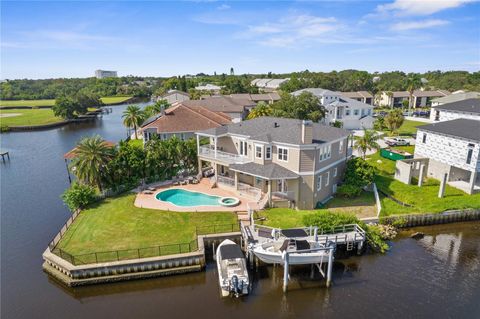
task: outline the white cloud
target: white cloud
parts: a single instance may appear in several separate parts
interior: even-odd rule
[[[278,47],[287,47],[318,40],[319,38],[323,37],[328,33],[332,33],[343,28],[342,24],[338,22],[336,18],[332,17],[322,17],[304,14],[292,15],[282,18],[275,22],[271,22],[258,25],[249,26],[246,37],[255,38],[259,38],[258,41],[262,45]]]
[[[396,31],[401,31],[414,30],[430,28],[449,24],[449,21],[445,20],[435,19],[428,19],[430,20],[418,21],[407,21],[395,23],[391,25],[391,30]]]
[[[443,10],[454,8],[458,7],[470,2],[472,2],[475,0],[395,0],[393,3],[378,5],[376,9],[377,13],[382,14],[392,11],[399,15],[430,15]]]
[[[226,4],[223,4],[219,6],[218,5],[217,10],[227,10],[231,8],[230,6]]]

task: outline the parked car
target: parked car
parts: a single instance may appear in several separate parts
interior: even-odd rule
[[[385,143],[390,146],[407,146],[411,144],[407,141],[407,140],[399,138],[392,138],[387,140],[386,139]]]

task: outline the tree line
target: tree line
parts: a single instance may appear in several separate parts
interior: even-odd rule
[[[211,75],[200,73],[194,76],[186,75],[166,78],[160,77],[138,77],[134,76],[100,79],[92,78],[54,79],[32,80],[27,79],[9,80],[1,82],[0,99],[7,100],[55,99],[60,96],[68,96],[81,92],[87,94],[95,94],[101,96],[110,96],[129,95],[139,97],[160,96],[170,90],[174,89],[191,93],[194,98],[209,92],[198,92],[193,90],[196,86],[211,83],[222,87],[221,94],[248,93],[257,93],[258,89],[250,84],[254,78],[291,78],[281,86],[281,91],[290,92],[305,88],[322,88],[337,91],[367,91],[373,94],[382,91],[401,91],[408,90],[409,84],[409,78],[416,77],[428,80],[422,86],[428,89],[442,89],[452,91],[461,90],[480,91],[480,72],[454,71],[432,71],[424,73],[407,73],[399,71],[375,73],[356,70],[350,70],[326,72],[311,72],[307,70],[299,72],[280,74],[274,74],[270,72],[266,74],[251,74],[235,75],[232,69],[229,75],[224,73]]]

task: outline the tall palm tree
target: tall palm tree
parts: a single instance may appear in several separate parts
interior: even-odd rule
[[[408,77],[407,82],[407,90],[409,93],[409,102],[408,113],[410,116],[411,109],[413,105],[413,95],[414,91],[422,87],[422,82],[421,77],[417,74],[412,74]]]
[[[256,107],[251,110],[247,117],[247,119],[253,119],[259,117],[272,115],[273,111],[272,107],[265,103],[265,102],[262,101],[258,103]]]
[[[83,138],[77,145],[75,152],[75,158],[72,162],[71,166],[75,168],[75,174],[80,181],[93,185],[97,185],[100,191],[102,190],[102,178],[105,174],[105,170],[107,163],[113,158],[113,148],[104,141],[99,135],[95,135],[95,136]]]
[[[363,131],[363,136],[355,136],[355,141],[354,148],[359,151],[362,155],[362,158],[365,159],[367,150],[377,149],[381,148],[377,142],[379,140],[380,136],[373,130],[368,130],[364,128]]]
[[[138,138],[137,133],[137,129],[141,124],[145,118],[145,114],[138,105],[129,105],[123,113],[122,117],[123,119],[123,123],[126,127],[134,129],[135,137],[136,140]]]

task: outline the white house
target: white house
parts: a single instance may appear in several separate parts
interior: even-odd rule
[[[441,180],[447,175],[447,181],[450,185],[461,189],[470,194],[480,191],[480,180],[479,176],[480,168],[480,121],[469,119],[464,119],[460,118],[454,120],[436,123],[418,127],[414,157],[416,159],[428,159],[427,166],[427,176]]]
[[[383,91],[377,98],[376,104],[380,106],[395,107],[402,107],[404,101],[409,101],[410,96],[409,92],[405,91],[392,91],[394,92]],[[424,90],[417,90],[412,93],[413,101],[413,107],[423,107],[430,106],[434,98],[442,97],[446,96],[451,93],[447,91],[441,90],[428,91]]]
[[[175,103],[179,103],[188,100],[190,100],[190,95],[187,93],[182,91],[176,90],[169,90],[167,93],[161,96],[155,97],[151,100],[156,101],[158,101],[163,99],[165,100],[171,105]]]
[[[213,84],[207,83],[209,84],[201,85],[200,85],[194,88],[195,90],[200,91],[207,91],[211,93],[216,94],[220,93],[220,92],[222,88],[223,87],[219,86]]]
[[[449,103],[456,102],[468,99],[476,98],[480,98],[480,92],[474,92],[456,91],[449,95],[443,97],[437,98],[432,100],[432,107]]]
[[[430,114],[430,120],[435,122],[439,122],[451,120],[461,118],[480,120],[480,98],[472,98],[470,99],[462,100],[450,103],[432,106],[432,110]]]
[[[259,88],[262,89],[267,92],[271,92],[276,90],[279,89],[280,85],[289,81],[290,80],[289,78],[277,79],[269,79],[271,78],[262,79],[258,78],[251,81],[251,85]]]
[[[336,121],[341,122],[344,129],[355,130],[364,128],[369,129],[373,128],[373,106],[359,101],[342,96],[341,93],[331,91],[319,88],[307,88],[309,89],[304,89],[291,93],[296,96],[297,96],[304,92],[309,92],[316,96],[320,101],[321,105],[325,106],[326,113],[324,121],[327,123],[332,123]]]

